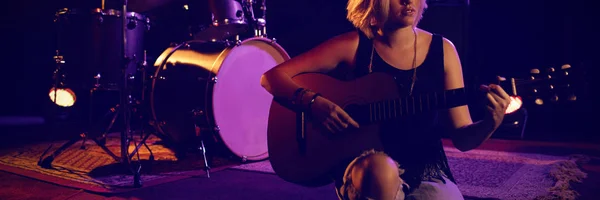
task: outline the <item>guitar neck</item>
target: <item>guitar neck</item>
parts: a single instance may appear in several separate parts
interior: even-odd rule
[[[453,108],[467,104],[467,96],[468,90],[464,88],[435,92],[421,94],[405,97],[380,101],[362,105],[348,109],[350,113],[354,113],[359,112],[364,114],[368,113],[368,119],[366,116],[362,117],[362,121],[374,122],[385,121],[401,117],[420,114],[441,109]]]
[[[358,111],[364,115],[368,113],[368,117],[358,117],[364,122],[370,122],[370,123],[389,120],[397,118],[429,112],[443,109],[447,109],[460,106],[467,105],[470,97],[474,97],[469,93],[482,93],[477,84],[477,87],[466,87],[448,90],[426,93],[375,102],[369,104],[361,105],[360,108],[351,108],[351,112]],[[518,91],[523,90],[522,86],[532,84],[542,80],[525,80],[511,79],[506,81],[502,81],[496,84],[500,84],[509,95],[517,95]]]

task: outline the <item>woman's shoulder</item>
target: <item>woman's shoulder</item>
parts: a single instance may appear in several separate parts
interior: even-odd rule
[[[360,31],[349,31],[342,33],[335,36],[331,39],[337,42],[348,43],[358,43],[361,37],[361,35]]]
[[[417,30],[420,36],[422,36],[422,38],[426,38],[427,40],[431,40],[435,37],[442,40],[444,47],[445,48],[449,47],[454,48],[454,45],[452,41],[447,38],[442,35],[444,34],[430,32],[426,30],[418,28],[417,29]]]

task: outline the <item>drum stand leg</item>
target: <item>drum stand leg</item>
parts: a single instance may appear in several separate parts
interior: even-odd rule
[[[117,156],[105,146],[106,140],[106,132],[103,133],[101,141],[94,137],[89,137],[87,134],[92,131],[88,131],[88,133],[84,133],[79,134],[79,136],[72,139],[67,142],[60,147],[56,150],[49,156],[43,159],[42,159],[53,145],[50,145],[46,151],[42,154],[38,162],[38,165],[43,168],[52,169],[52,163],[56,157],[62,153],[65,150],[80,140],[83,140],[80,149],[85,149],[85,143],[87,138],[90,138],[92,140],[116,161],[120,161],[120,158]],[[119,105],[118,104],[113,108],[112,108],[106,113],[104,117],[107,117],[110,113],[115,113],[107,130],[108,131],[112,126],[118,115],[119,114],[114,112],[118,109]]]
[[[204,143],[204,138],[202,137],[205,137],[201,132],[202,129],[196,125],[195,124],[196,136],[198,136],[200,139],[200,145],[198,148],[198,149],[202,154],[203,159],[205,167],[205,171],[207,175],[207,178],[210,178],[210,166],[208,162],[208,158],[206,152],[206,147]]]
[[[125,110],[118,104],[114,107],[109,109],[109,111],[103,116],[106,117],[112,113],[114,114],[109,125],[101,135],[101,139],[97,139],[96,137],[89,137],[90,134],[86,133],[82,133],[77,137],[70,140],[53,152],[50,156],[43,158],[48,152],[52,146],[51,144],[41,156],[38,162],[38,165],[43,168],[50,169],[52,168],[52,163],[56,157],[60,155],[65,150],[80,140],[83,140],[82,143],[81,149],[85,149],[85,142],[87,138],[92,140],[109,155],[116,161],[124,164],[131,165],[130,161],[138,152],[142,145],[146,147],[150,154],[149,158],[150,162],[154,161],[153,153],[145,141],[151,136],[151,132],[144,133],[143,127],[141,127],[141,141],[138,143],[134,142],[135,147],[131,153],[128,153],[130,143],[133,139],[133,137],[127,137],[127,135],[123,135],[124,132],[121,133],[121,151],[122,156],[120,157],[114,154],[111,150],[106,147],[106,136],[110,130],[111,130],[119,115],[127,114],[132,111]],[[141,186],[140,179],[140,174],[141,166],[136,170],[131,170],[134,174],[134,186],[138,187]],[[127,119],[125,120],[128,122],[131,120]],[[139,161],[139,153],[138,156]]]
[[[199,141],[201,142],[201,147],[198,148],[201,150],[201,151],[203,155],[204,165],[205,163],[205,169],[207,176],[207,178],[210,178],[210,167],[208,163],[208,160],[206,156],[206,149],[204,144],[204,140]]]

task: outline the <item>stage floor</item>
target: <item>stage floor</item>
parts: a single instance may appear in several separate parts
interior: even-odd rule
[[[243,170],[239,169],[240,163],[223,164],[222,168],[211,173],[211,178],[207,178],[204,173],[192,173],[183,175],[176,179],[147,185],[141,188],[109,193],[96,192],[75,187],[69,187],[57,182],[40,179],[25,173],[16,173],[10,170],[0,170],[0,199],[114,199],[237,199],[337,199],[332,184],[316,188],[307,188],[285,182],[272,173]],[[587,163],[581,166],[581,170],[587,173],[587,177],[580,183],[573,183],[572,188],[581,195],[580,199],[596,199],[600,192],[600,146],[595,144],[545,142],[510,140],[490,139],[476,151],[491,152],[497,155],[534,155],[550,157],[564,157],[570,155],[586,155],[589,159]],[[13,149],[25,145],[30,141],[9,141],[5,140],[1,143],[12,145],[2,145],[0,152],[9,152]],[[474,172],[462,167],[453,167],[452,171],[462,178],[464,184],[466,171]],[[534,158],[523,158],[528,156],[519,156],[523,159],[512,160],[508,167],[524,164],[519,161],[530,161]],[[451,151],[449,157],[452,162],[457,162],[457,155],[463,154]],[[474,160],[472,165],[492,166],[480,160]],[[187,163],[195,167],[189,168],[201,172],[200,165]],[[450,140],[443,140],[445,147],[452,148]],[[454,166],[468,166],[470,163],[454,163]],[[466,199],[487,199],[474,196],[466,196]],[[502,166],[492,170],[503,171]],[[184,167],[178,165],[178,169],[189,170]],[[173,166],[163,164],[162,168]],[[26,134],[19,136],[24,139]],[[1,138],[6,139],[5,134]],[[476,176],[474,180],[479,180]],[[20,152],[24,154],[28,152]]]

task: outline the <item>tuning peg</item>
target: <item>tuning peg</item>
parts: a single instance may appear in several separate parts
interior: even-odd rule
[[[547,76],[548,79],[552,79],[552,73],[553,75],[556,71],[556,69],[552,67],[551,67],[546,71],[548,71]]]
[[[538,69],[531,69],[530,72],[532,74],[539,74],[540,72],[540,70]]]
[[[543,105],[544,103],[544,102],[541,98],[537,98],[535,101],[536,104],[539,105]]]
[[[559,97],[557,95],[554,95],[549,99],[553,102],[558,102],[559,101]]]
[[[564,75],[567,76],[569,75],[569,70],[571,69],[571,65],[567,64],[563,65],[562,64],[561,68],[564,72]]]
[[[535,75],[536,76],[540,74],[540,70],[538,69],[531,69],[530,72],[531,76],[530,78],[531,80],[535,80],[536,79]]]

